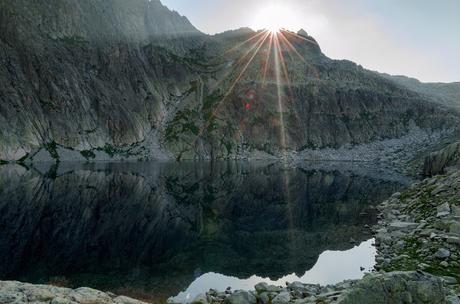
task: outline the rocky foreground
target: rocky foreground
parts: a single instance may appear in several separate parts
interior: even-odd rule
[[[143,302],[122,296],[117,296],[110,293],[106,293],[89,288],[80,288],[73,290],[73,289],[58,287],[47,285],[36,285],[12,281],[6,281],[4,282],[0,282],[0,304],[19,303],[24,303],[71,304],[75,304],[79,303],[84,304],[142,304]]]
[[[402,194],[396,193],[387,201],[380,206],[382,213],[382,218],[376,228],[376,244],[378,248],[377,264],[376,269],[381,269],[386,271],[401,270],[419,270],[442,276],[457,287],[460,280],[460,171],[446,176],[440,176],[425,180],[413,186]]]

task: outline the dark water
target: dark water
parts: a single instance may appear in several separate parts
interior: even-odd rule
[[[81,165],[61,164],[59,168],[40,165],[30,168],[10,165],[0,166],[0,279],[11,279],[37,283],[52,283],[72,287],[87,286],[147,300],[156,300],[178,295],[182,300],[208,288],[231,285],[235,288],[250,288],[258,281],[298,280],[324,284],[361,276],[360,266],[371,269],[375,252],[371,244],[372,235],[365,225],[371,225],[377,220],[374,206],[407,184],[407,179],[389,170],[350,164],[303,164],[293,168],[261,163],[222,163],[213,164],[187,163],[152,163]]]

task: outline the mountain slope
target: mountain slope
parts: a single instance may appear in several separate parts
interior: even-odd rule
[[[167,53],[160,50],[157,46],[168,46],[183,54],[201,43],[204,35],[197,31],[186,19],[169,11],[157,1],[127,1],[115,0],[94,2],[89,0],[77,1],[2,1],[0,21],[2,28],[0,32],[0,77],[2,85],[0,89],[0,125],[4,126],[0,134],[0,159],[19,159],[40,146],[48,145],[52,147],[59,145],[80,150],[133,144],[145,140],[153,128],[160,125],[167,105],[163,102],[169,98],[168,84],[186,82],[198,77],[194,71],[174,60]],[[150,43],[155,40],[155,47]]]
[[[460,82],[450,83],[423,83],[415,79],[403,76],[392,76],[384,74],[384,76],[400,85],[404,86],[429,98],[444,105],[460,110]]]
[[[304,31],[295,34],[286,32],[289,43],[281,44],[279,53],[284,60],[287,77],[280,76],[281,66],[267,40],[257,48],[256,40],[264,34],[245,29],[212,36],[204,35],[194,28],[187,19],[167,9],[158,1],[137,0],[127,1],[54,0],[50,1],[2,0],[0,4],[0,124],[0,160],[103,160],[177,158],[241,158],[258,151],[278,156],[290,151],[343,147],[403,136],[419,128],[428,133],[448,131],[458,126],[459,116],[435,104],[428,98],[347,61],[333,61],[324,56],[315,40]]]

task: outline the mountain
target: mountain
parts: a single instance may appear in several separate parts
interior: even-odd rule
[[[416,79],[403,76],[391,76],[386,74],[382,74],[387,78],[397,83],[423,95],[428,98],[430,98],[434,101],[453,108],[460,110],[460,82],[448,83],[423,83]]]
[[[167,9],[157,0],[115,0],[99,1],[54,0],[50,1],[2,0],[0,4],[0,127],[0,159],[5,161],[76,160],[120,160],[224,158],[277,157],[298,152],[350,147],[418,135],[421,143],[428,134],[444,135],[457,128],[460,117],[458,113],[434,102],[432,97],[347,61],[338,61],[327,58],[316,41],[305,30],[298,33],[282,31],[278,42],[279,51],[275,51],[273,35],[263,38],[266,33],[243,29],[212,36],[201,33],[184,17]]]

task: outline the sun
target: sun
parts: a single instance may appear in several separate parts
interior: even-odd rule
[[[256,13],[254,17],[253,28],[257,30],[263,29],[268,30],[272,33],[278,33],[281,29],[285,29],[289,27],[290,20],[294,14],[294,12],[286,6],[281,4],[268,4],[260,9],[260,11]]]

